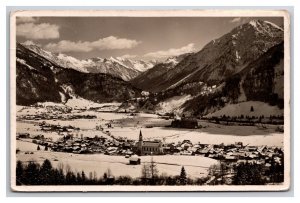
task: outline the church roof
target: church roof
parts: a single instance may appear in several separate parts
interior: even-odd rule
[[[160,147],[161,146],[161,142],[157,141],[144,141],[143,144],[143,146],[150,147]]]

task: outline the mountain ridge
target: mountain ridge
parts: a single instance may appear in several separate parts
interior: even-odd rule
[[[99,103],[103,102],[124,101],[139,96],[142,91],[134,87],[129,83],[117,77],[102,73],[85,73],[73,69],[63,68],[30,50],[18,43],[16,57],[17,57],[16,68],[16,82],[17,105],[31,105],[40,102],[62,102],[62,97],[67,98],[71,96],[63,87],[68,87],[74,94],[86,99]]]
[[[146,61],[142,60],[133,60],[125,58],[119,57],[101,58],[99,57],[80,60],[71,56],[65,54],[59,53],[54,53],[47,51],[43,49],[39,46],[31,42],[26,42],[21,44],[35,53],[40,55],[59,66],[66,68],[73,69],[81,72],[90,73],[103,73],[112,75],[116,77],[122,78],[123,80],[128,81],[137,76],[141,73],[151,68],[156,64],[155,60]]]
[[[181,83],[190,82],[203,82],[214,85],[217,85],[232,75],[240,71],[248,65],[248,63],[256,59],[274,45],[279,44],[283,39],[283,31],[277,26],[258,20],[254,20],[239,26],[233,29],[228,33],[218,38],[211,41],[207,44],[199,51],[185,57],[170,71],[164,72],[160,75],[161,79],[160,81],[156,80],[153,83],[150,79],[148,82],[149,86],[148,87],[144,85],[144,78],[138,77],[132,81],[136,87],[150,89],[156,92],[164,91],[170,88],[174,88]],[[156,88],[152,88],[153,84]]]

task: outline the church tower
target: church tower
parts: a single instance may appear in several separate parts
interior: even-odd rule
[[[142,133],[140,129],[139,140],[139,141],[143,141]]]
[[[143,153],[143,148],[142,150],[143,146],[143,138],[141,130],[140,129],[139,138],[138,145],[138,149],[139,155],[142,155]]]

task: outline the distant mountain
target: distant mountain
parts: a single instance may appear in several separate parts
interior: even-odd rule
[[[135,60],[127,59],[119,57],[113,58],[115,57],[111,57],[107,59],[105,58],[93,58],[82,61],[87,65],[84,65],[85,69],[86,67],[87,72],[94,73],[103,73],[112,75],[116,77],[122,78],[123,80],[128,81],[136,77],[143,72],[151,68],[155,65],[156,61],[151,61],[147,62],[142,60]]]
[[[167,58],[164,62],[158,63],[152,68],[142,73],[138,76],[134,78],[130,81],[133,85],[139,88],[147,91],[156,92],[160,91],[160,83],[164,74],[168,74],[168,72],[172,70],[181,60],[188,56],[192,54],[193,53],[188,53],[177,56],[174,56]]]
[[[44,57],[46,52],[40,52],[42,55],[32,51],[20,44],[17,44],[16,63],[16,97],[18,105],[30,105],[39,102],[44,102],[48,101],[55,102],[62,102],[71,97],[77,96],[96,102],[110,102],[114,101],[121,102],[139,96],[141,91],[122,79],[107,74],[99,73],[85,73],[69,68],[62,67]]]
[[[127,81],[137,76],[141,73],[153,67],[157,62],[154,60],[150,61],[138,60],[133,60],[125,58],[120,57],[112,58],[114,57],[108,58],[94,58],[82,60],[77,59],[71,56],[59,53],[60,54],[50,52],[43,49],[39,46],[30,42],[26,42],[22,44],[22,45],[39,55],[47,59],[53,63],[64,68],[74,69],[75,70],[86,73],[102,73],[109,74],[113,76],[121,78],[126,81]]]
[[[237,27],[230,32],[217,39],[209,42],[200,52],[171,57],[162,63],[137,61],[120,58],[111,58],[107,59],[95,58],[84,60],[78,60],[72,57],[54,54],[41,49],[37,46],[28,44],[24,46],[17,43],[17,104],[28,105],[43,101],[64,102],[71,97],[78,97],[96,102],[110,102],[115,101],[142,111],[162,113],[184,113],[188,115],[206,115],[216,111],[225,112],[229,109],[228,105],[234,105],[244,102],[245,107],[253,101],[263,102],[268,105],[279,107],[280,111],[283,107],[284,66],[283,62],[284,56],[283,29],[274,24],[266,21],[255,20]],[[141,96],[141,90],[150,91],[148,99],[130,100]],[[226,111],[221,110],[228,106]],[[150,64],[155,64],[152,69]]]
[[[176,65],[168,71],[164,71],[166,70],[165,66],[161,65],[163,70],[159,72],[155,72],[156,77],[152,77],[151,72],[146,72],[133,80],[132,83],[133,84],[140,88],[157,92],[164,91],[171,88],[174,88],[181,84],[197,82],[204,82],[210,85],[217,85],[221,83],[231,76],[243,70],[250,63],[255,60],[267,51],[267,50],[283,41],[283,29],[272,23],[265,21],[257,20],[253,20],[248,23],[239,26],[235,28],[230,32],[217,39],[213,40],[197,53],[191,54],[185,57]],[[150,77],[147,77],[146,73],[150,73]]]

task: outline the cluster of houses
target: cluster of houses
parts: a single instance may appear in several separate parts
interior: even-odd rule
[[[185,141],[183,145],[177,149],[177,153],[184,154],[198,155],[207,157],[228,162],[254,162],[257,164],[264,164],[269,167],[270,162],[274,161],[280,164],[283,156],[283,152],[281,148],[276,147],[262,146],[243,146],[243,143],[237,142],[234,144],[226,145],[222,144],[218,145],[200,144],[192,145],[192,143]],[[183,152],[181,151],[183,146]]]
[[[216,90],[217,86],[215,85],[211,86],[207,86],[207,84],[205,84],[202,88],[200,94],[201,95],[207,95],[212,93]]]
[[[87,115],[71,114],[67,114],[55,113],[51,114],[47,113],[40,113],[42,114],[38,114],[28,115],[18,116],[18,119],[23,120],[66,120],[83,119],[95,119],[98,118],[94,115]]]
[[[131,156],[133,154],[132,149],[134,145],[133,141],[119,141],[115,139],[109,139],[105,137],[101,136],[96,136],[92,138],[89,137],[79,138],[68,137],[68,139],[65,135],[63,138],[55,142],[50,146],[53,151],[64,152],[77,153],[81,154],[94,153],[101,153],[109,155],[127,155]]]
[[[250,146],[248,145],[244,146],[242,142],[235,142],[237,143],[227,145],[223,144],[205,144],[197,143],[193,144],[190,140],[183,140],[182,142],[174,143],[166,143],[160,140],[144,140],[143,137],[142,132],[140,131],[138,140],[132,140],[121,138],[97,136],[93,137],[82,137],[64,136],[55,142],[46,143],[47,145],[52,151],[74,153],[102,153],[108,155],[123,155],[128,158],[134,155],[142,156],[147,155],[163,155],[167,154],[174,155],[199,156],[207,157],[229,163],[254,162],[257,164],[262,164],[267,167],[269,167],[271,162],[276,162],[280,164],[283,159],[283,151],[281,148],[265,146]],[[29,134],[23,135],[23,133],[20,137],[25,138],[30,138]],[[36,136],[35,139],[39,139]]]
[[[245,115],[247,116],[242,115],[238,116],[230,116],[222,115],[222,116],[202,117],[202,119],[207,120],[210,122],[219,124],[232,125],[254,125],[261,124],[260,128],[261,127],[265,127],[264,124],[283,125],[284,123],[284,116],[280,115],[274,116],[276,115],[270,115],[269,117],[261,116],[251,116]]]
[[[55,124],[48,124],[44,121],[40,123],[39,122],[39,126],[42,131],[54,131],[59,133],[57,134],[62,134],[62,135],[66,134],[66,135],[71,132],[78,131],[80,130],[80,128],[76,128],[70,125],[68,126],[62,126],[58,124],[57,125]]]

